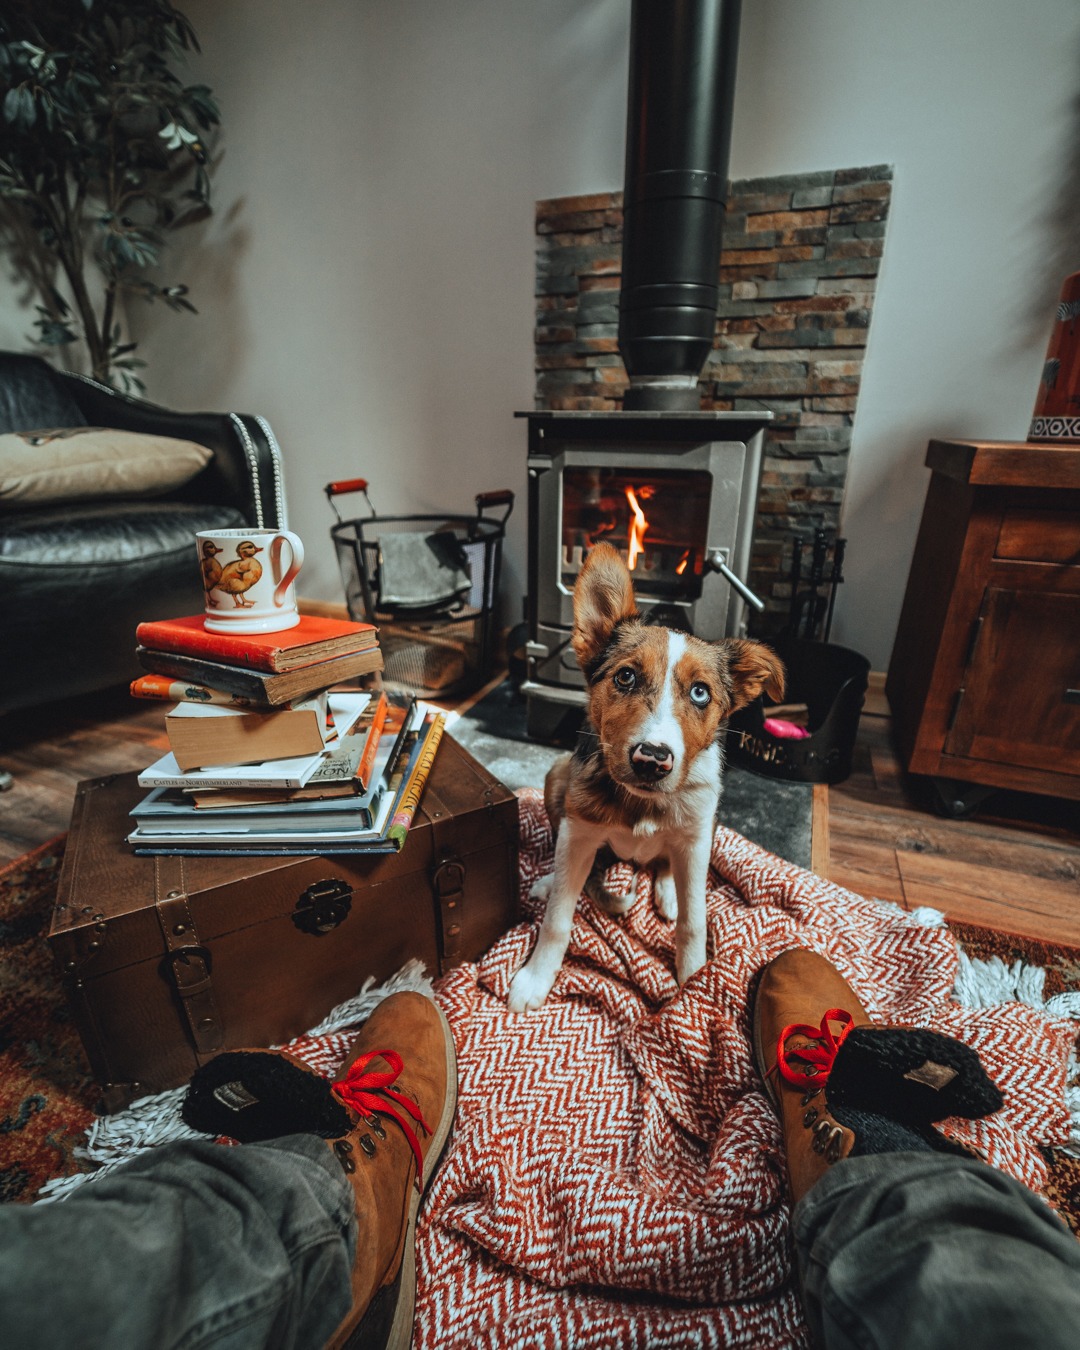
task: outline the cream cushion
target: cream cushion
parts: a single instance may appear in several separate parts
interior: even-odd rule
[[[36,506],[102,498],[136,498],[160,496],[193,479],[213,459],[213,451],[196,443],[172,437],[90,427],[13,432],[0,435],[0,509]]]

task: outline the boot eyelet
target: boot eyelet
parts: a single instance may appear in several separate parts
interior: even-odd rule
[[[360,1146],[367,1156],[373,1156],[376,1150],[376,1146],[370,1135],[364,1134],[359,1137],[358,1141]]]
[[[353,1146],[346,1140],[339,1139],[334,1142],[333,1147],[336,1156],[344,1172],[350,1174],[356,1171],[356,1164],[351,1155]]]
[[[379,1139],[383,1139],[387,1138],[385,1129],[382,1126],[378,1115],[373,1114],[369,1117],[365,1118],[368,1125]]]
[[[811,1106],[804,1114],[803,1119],[803,1124],[804,1128],[809,1128],[817,1120],[819,1113],[816,1107]]]
[[[821,1094],[822,1088],[811,1088],[804,1093],[800,1104],[805,1107],[813,1100]]]
[[[830,1165],[834,1164],[840,1159],[843,1136],[842,1131],[838,1126],[830,1136],[825,1153],[826,1162]]]

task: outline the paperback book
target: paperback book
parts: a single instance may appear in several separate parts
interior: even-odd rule
[[[191,793],[197,807],[241,806],[256,803],[302,802],[306,800],[354,797],[366,791],[368,784],[379,778],[388,756],[396,756],[395,743],[402,735],[415,701],[411,697],[406,707],[393,706],[383,693],[377,700],[368,726],[372,705],[368,705],[351,732],[342,736],[304,787],[289,789],[239,789],[197,790]]]
[[[183,838],[196,842],[222,836],[242,838],[300,832],[321,832],[337,829],[370,829],[377,813],[382,791],[376,788],[367,796],[333,800],[315,800],[298,805],[254,805],[204,810],[196,809],[188,796],[171,789],[155,789],[130,812],[142,837]]]
[[[304,786],[332,751],[325,747],[307,756],[280,758],[250,765],[184,770],[170,751],[137,776],[139,785],[146,788],[166,787],[171,788],[294,788]],[[336,726],[350,730],[370,699],[369,694],[332,692],[329,696],[329,708]]]
[[[137,678],[130,683],[129,693],[135,698],[174,703],[187,702],[218,705],[235,708],[257,708],[261,706],[254,700],[187,681],[172,679],[165,675],[147,674]],[[286,704],[282,707],[291,707],[293,704]]]

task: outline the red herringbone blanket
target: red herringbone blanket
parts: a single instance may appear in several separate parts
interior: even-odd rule
[[[791,946],[813,947],[842,970],[875,1020],[931,1026],[971,1043],[1006,1094],[1006,1107],[987,1123],[958,1122],[950,1132],[975,1144],[989,1160],[1038,1190],[1046,1173],[1037,1145],[1067,1140],[1066,1068],[1075,1028],[1012,1003],[977,1011],[950,1000],[958,963],[955,940],[946,929],[835,887],[720,827],[714,843],[708,899],[711,960],[681,991],[673,976],[672,928],[653,909],[650,878],[620,864],[609,883],[636,886],[634,909],[617,920],[580,901],[567,960],[546,1006],[535,1014],[511,1015],[505,1004],[510,979],[530,949],[535,929],[528,923],[505,935],[480,964],[458,968],[436,990],[454,1033],[461,1075],[455,1132],[422,1209],[419,1233],[416,1341],[421,1350],[487,1347],[755,1347],[803,1346],[807,1338],[792,1280],[787,1238],[789,1215],[778,1126],[755,1077],[748,1041],[747,996],[752,977],[769,959]],[[523,904],[535,879],[551,869],[551,837],[539,792],[521,792]]]

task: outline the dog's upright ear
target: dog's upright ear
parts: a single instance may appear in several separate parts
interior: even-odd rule
[[[602,653],[617,622],[638,616],[630,574],[620,554],[608,543],[599,543],[590,550],[574,587],[573,600],[574,623],[572,645],[580,666],[586,672]]]
[[[729,639],[724,644],[728,657],[728,666],[733,696],[731,711],[735,711],[751,702],[764,691],[775,701],[779,702],[784,694],[786,673],[782,662],[774,650],[761,642],[745,639]]]

